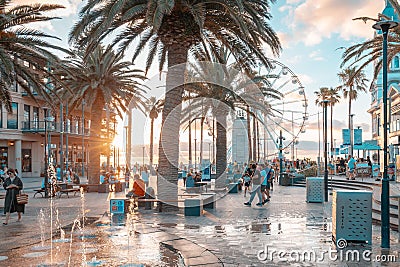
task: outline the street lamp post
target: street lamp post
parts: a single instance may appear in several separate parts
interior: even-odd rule
[[[324,116],[324,201],[327,202],[328,200],[328,167],[327,163],[328,159],[327,153],[328,148],[327,141],[327,106],[329,102],[329,100],[323,100]]]
[[[197,138],[194,139],[195,143],[194,142],[195,145],[195,172],[197,168]]]
[[[85,136],[85,125],[84,110],[85,100],[83,100],[82,103],[82,163],[82,177],[84,176],[84,172],[85,158],[85,149],[84,151],[85,144],[84,140]]]
[[[128,126],[126,125],[124,126],[125,134],[125,149],[124,147],[125,151],[125,167],[130,170],[131,169],[130,166],[129,162],[131,162],[128,159]]]
[[[387,174],[387,166],[388,160],[387,156],[388,150],[387,141],[387,112],[388,114],[387,105],[387,38],[389,29],[396,27],[399,23],[392,21],[380,21],[373,25],[374,29],[382,31],[383,39],[382,47],[383,51],[382,55],[383,85],[382,83],[383,89],[383,130],[384,128],[383,135],[384,142],[383,151],[383,158],[384,170],[382,179],[381,198],[381,248],[390,248],[390,228],[389,197],[389,180]]]
[[[48,165],[47,140],[47,112],[48,108],[43,108],[44,114],[44,126],[45,132],[44,151],[45,155],[44,168],[44,176],[45,182],[44,180],[45,188],[45,198],[48,198],[49,194],[48,189],[48,172],[47,174]]]
[[[283,155],[282,151],[283,147],[283,143],[282,142],[284,138],[282,135],[282,130],[280,130],[279,143],[279,164],[280,168],[279,179],[280,184],[282,180],[283,168]]]
[[[59,150],[60,158],[60,168],[61,172],[60,175],[60,179],[63,180],[64,161],[64,156],[63,145],[64,147],[63,141],[64,137],[64,133],[63,110],[63,104],[61,101],[60,106],[60,146]]]
[[[143,146],[142,149],[142,162],[143,168],[145,166],[144,159],[145,150],[145,146]]]

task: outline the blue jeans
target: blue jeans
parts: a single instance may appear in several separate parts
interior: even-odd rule
[[[262,201],[261,186],[259,185],[253,185],[253,191],[252,190],[250,198],[248,202],[251,204],[254,199],[256,194],[257,194],[259,201],[259,203],[262,203]],[[254,188],[255,186],[256,188],[255,190]]]

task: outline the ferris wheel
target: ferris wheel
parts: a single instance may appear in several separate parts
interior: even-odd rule
[[[280,132],[282,132],[282,148],[285,153],[289,153],[289,148],[292,147],[292,156],[294,159],[294,146],[298,144],[299,135],[305,132],[305,125],[308,119],[307,108],[307,100],[304,88],[298,76],[288,67],[282,63],[276,60],[270,59],[271,65],[269,69],[261,68],[259,73],[268,79],[268,85],[272,89],[277,91],[281,94],[281,98],[274,98],[266,96],[264,100],[269,106],[269,113],[256,112],[257,118],[263,127],[260,133],[264,135],[263,142],[265,154],[265,158],[272,156],[277,155],[280,145]]]

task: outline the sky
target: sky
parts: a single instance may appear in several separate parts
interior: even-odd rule
[[[277,0],[271,9],[272,19],[270,23],[279,36],[283,49],[279,57],[275,59],[290,68],[299,78],[304,87],[308,103],[308,110],[309,118],[307,122],[306,132],[299,136],[299,143],[297,151],[298,157],[316,157],[318,150],[318,112],[322,112],[321,108],[315,106],[315,91],[322,87],[337,87],[340,83],[337,75],[340,71],[341,58],[343,51],[340,47],[348,47],[353,44],[361,42],[373,36],[372,24],[353,20],[354,18],[363,16],[374,17],[384,9],[385,0]],[[53,3],[62,5],[66,8],[53,13],[61,19],[54,21],[39,23],[34,26],[63,39],[57,43],[67,48],[67,41],[68,31],[77,20],[77,12],[82,4],[82,0],[16,0],[15,3]],[[353,103],[352,108],[354,116],[354,126],[363,128],[363,140],[371,140],[371,117],[366,111],[370,105],[370,93],[361,93],[358,99]],[[342,142],[341,129],[346,127],[348,119],[348,103],[346,98],[334,107],[334,136],[336,147]],[[148,143],[148,127],[143,130],[139,130],[134,139],[135,144]],[[142,115],[136,112],[135,117],[136,121],[135,126],[148,125],[148,120]],[[366,70],[367,78],[371,81],[372,73],[372,66]],[[149,77],[159,77],[155,70],[151,70]],[[141,57],[136,65],[140,67]],[[267,48],[264,53],[271,55]]]

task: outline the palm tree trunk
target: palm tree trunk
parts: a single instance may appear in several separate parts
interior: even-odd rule
[[[159,146],[159,163],[157,183],[158,198],[162,200],[172,200],[171,202],[165,201],[164,210],[169,211],[178,211],[177,201],[176,203],[178,190],[177,185],[178,180],[179,148],[179,136],[181,108],[184,81],[188,49],[179,44],[173,43],[168,47],[168,71],[166,79],[166,90],[164,107],[162,115],[162,128]]]
[[[189,172],[192,167],[192,144],[191,125],[191,112],[189,118],[189,123],[188,128],[189,134],[188,139],[189,137],[188,146],[188,154],[189,152],[188,159],[189,162],[188,165]],[[188,94],[188,98],[190,99],[190,91]],[[189,111],[190,113],[190,110]]]
[[[150,173],[153,173],[153,146],[154,130],[154,118],[152,118],[151,121],[150,138],[150,148],[149,146],[150,154],[149,156],[150,160],[149,164],[150,166]]]
[[[251,133],[250,116],[250,111],[248,106],[246,111],[247,119],[247,128],[248,144],[248,160],[250,163],[252,155],[252,150]]]
[[[254,115],[252,116],[253,120],[253,151],[252,160],[255,161],[256,161],[257,144],[256,143],[257,139],[256,132],[256,119]]]
[[[89,163],[88,167],[89,173],[89,177],[88,184],[98,184],[100,180],[100,157],[101,153],[104,149],[103,144],[105,140],[101,140],[100,135],[102,127],[102,120],[103,116],[102,113],[105,102],[104,103],[104,98],[102,94],[98,94],[91,108],[91,117],[90,138],[89,159]]]
[[[331,115],[330,113],[331,117],[330,125],[331,127],[330,126],[331,130],[330,128],[331,135],[331,158],[333,158],[334,147],[333,140],[333,106],[331,102],[330,106],[331,104]]]
[[[129,169],[132,169],[131,161],[132,149],[132,134],[131,136],[132,130],[132,111],[133,110],[129,109],[127,114],[128,122],[128,126],[126,129],[127,141],[126,139],[127,144],[126,153],[126,162],[128,168],[129,166]]]
[[[351,100],[350,91],[348,95],[349,99],[348,112],[348,129],[350,129],[351,125]]]
[[[216,147],[216,182],[215,186],[218,188],[225,188],[226,184],[226,179],[227,157],[227,135],[226,126],[227,114],[221,111],[216,114],[217,127],[216,125],[217,132]]]
[[[200,144],[200,161],[199,166],[200,164],[200,169],[202,168],[201,165],[202,167],[203,151],[203,128],[205,117],[202,117],[201,120],[201,131],[200,136],[201,134],[200,141],[201,139]]]
[[[192,141],[191,125],[191,119],[190,117],[188,131],[189,131],[189,135],[188,138],[189,136],[188,145],[188,153],[189,153],[188,157],[189,163],[188,162],[189,167],[189,171],[192,167],[192,143],[191,139]]]
[[[109,127],[110,119],[110,113],[108,105],[106,105],[106,123],[107,139],[106,138],[107,142],[106,153],[107,167],[109,170],[110,166],[110,153],[111,155],[110,147],[111,143],[110,145],[110,131]],[[114,166],[115,169],[116,166]],[[115,163],[113,164],[115,165]]]

